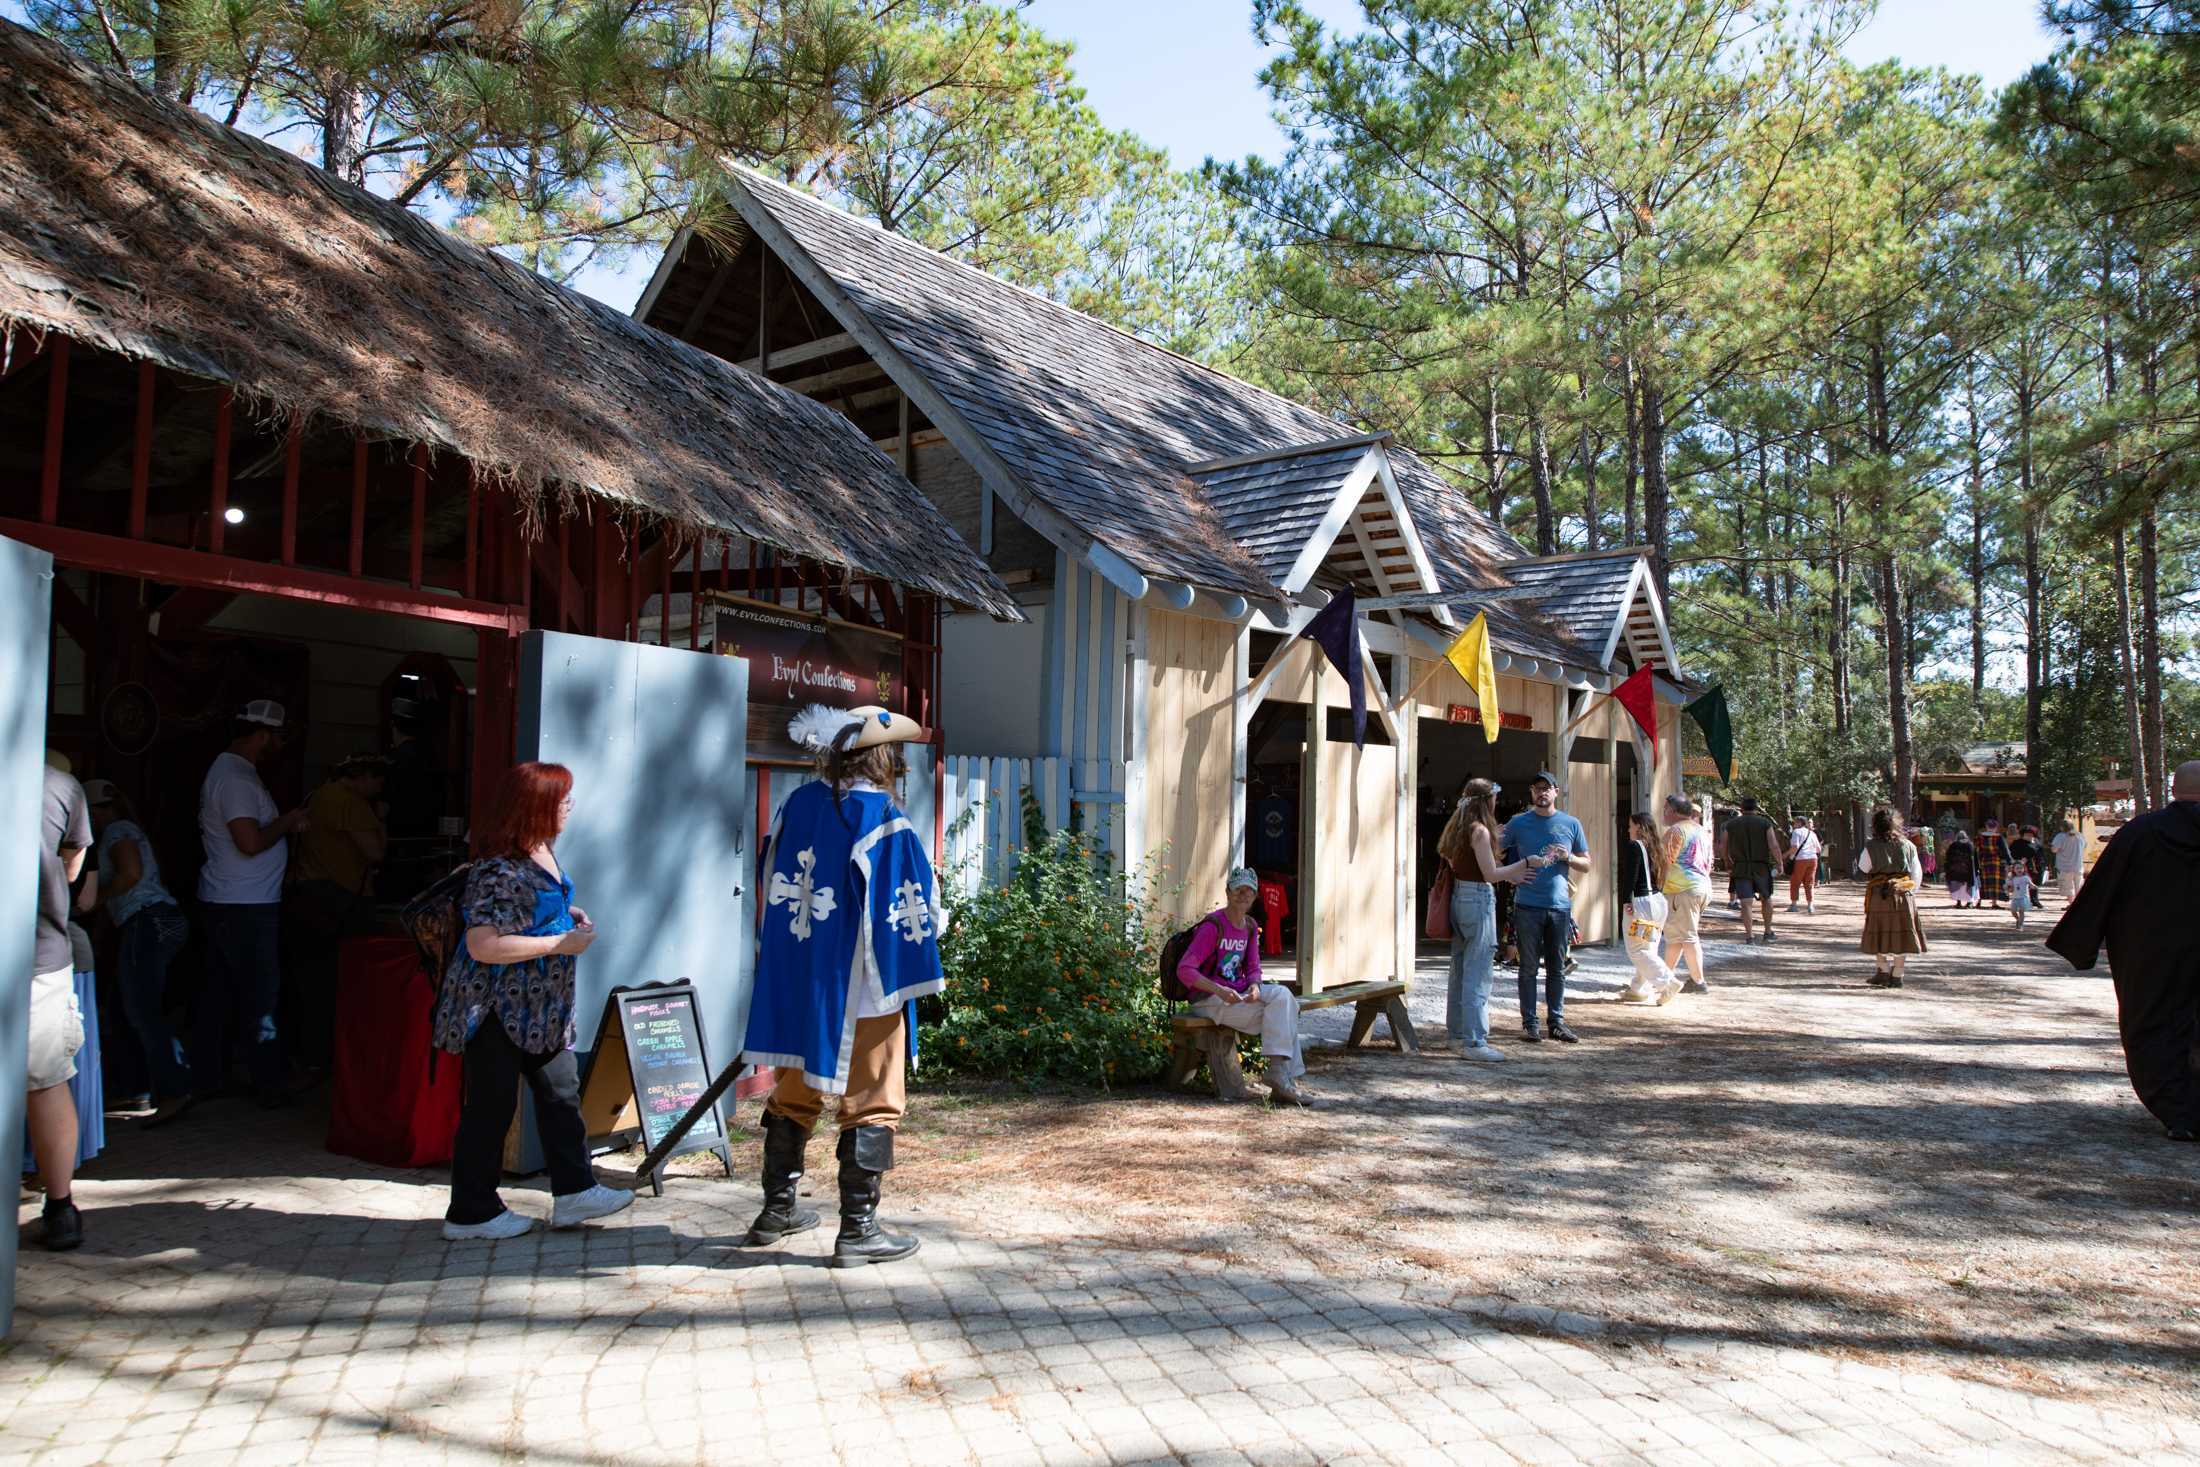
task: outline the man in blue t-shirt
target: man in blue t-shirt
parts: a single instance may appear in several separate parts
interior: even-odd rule
[[[1505,862],[1526,859],[1531,873],[1520,885],[1513,901],[1513,918],[1520,963],[1518,986],[1524,1041],[1537,1043],[1542,1037],[1538,1024],[1535,973],[1539,964],[1545,968],[1545,1001],[1550,1037],[1565,1043],[1578,1043],[1578,1036],[1563,1023],[1564,965],[1572,926],[1570,880],[1572,873],[1588,870],[1591,863],[1584,829],[1578,820],[1556,808],[1558,788],[1553,774],[1539,771],[1530,786],[1531,809],[1514,816],[1503,829]]]

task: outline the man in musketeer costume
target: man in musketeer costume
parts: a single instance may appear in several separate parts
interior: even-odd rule
[[[906,1107],[905,1065],[914,1047],[914,1000],[945,987],[937,941],[941,918],[933,873],[922,840],[889,792],[906,772],[898,745],[926,737],[914,721],[876,706],[842,710],[811,706],[789,724],[795,742],[816,752],[821,781],[796,789],[777,816],[765,853],[764,911],[742,1059],[779,1070],[764,1110],[763,1208],[747,1237],[757,1247],[818,1226],[819,1215],[798,1202],[805,1148],[829,1095],[838,1095],[840,1228],[830,1262],[841,1267],[887,1262],[917,1251],[919,1239],[883,1230],[876,1221],[883,1174],[892,1167],[895,1131]]]

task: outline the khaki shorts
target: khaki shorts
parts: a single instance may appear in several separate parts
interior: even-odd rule
[[[1664,934],[1667,944],[1686,944],[1700,940],[1700,918],[1709,898],[1705,893],[1667,893],[1671,911]]]
[[[69,1082],[77,1073],[74,1058],[86,1038],[71,969],[65,968],[32,977],[29,1032],[28,1090],[36,1092]]]

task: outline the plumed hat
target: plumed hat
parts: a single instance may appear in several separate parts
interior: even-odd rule
[[[898,742],[923,742],[928,733],[912,719],[875,704],[839,710],[812,703],[790,720],[789,735],[797,745],[818,751],[829,749],[851,750]]]

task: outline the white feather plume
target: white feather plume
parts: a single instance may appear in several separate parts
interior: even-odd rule
[[[817,704],[811,704],[802,709],[789,723],[789,735],[796,744],[814,750],[821,750],[830,746],[834,739],[851,720],[844,710],[838,710]]]

